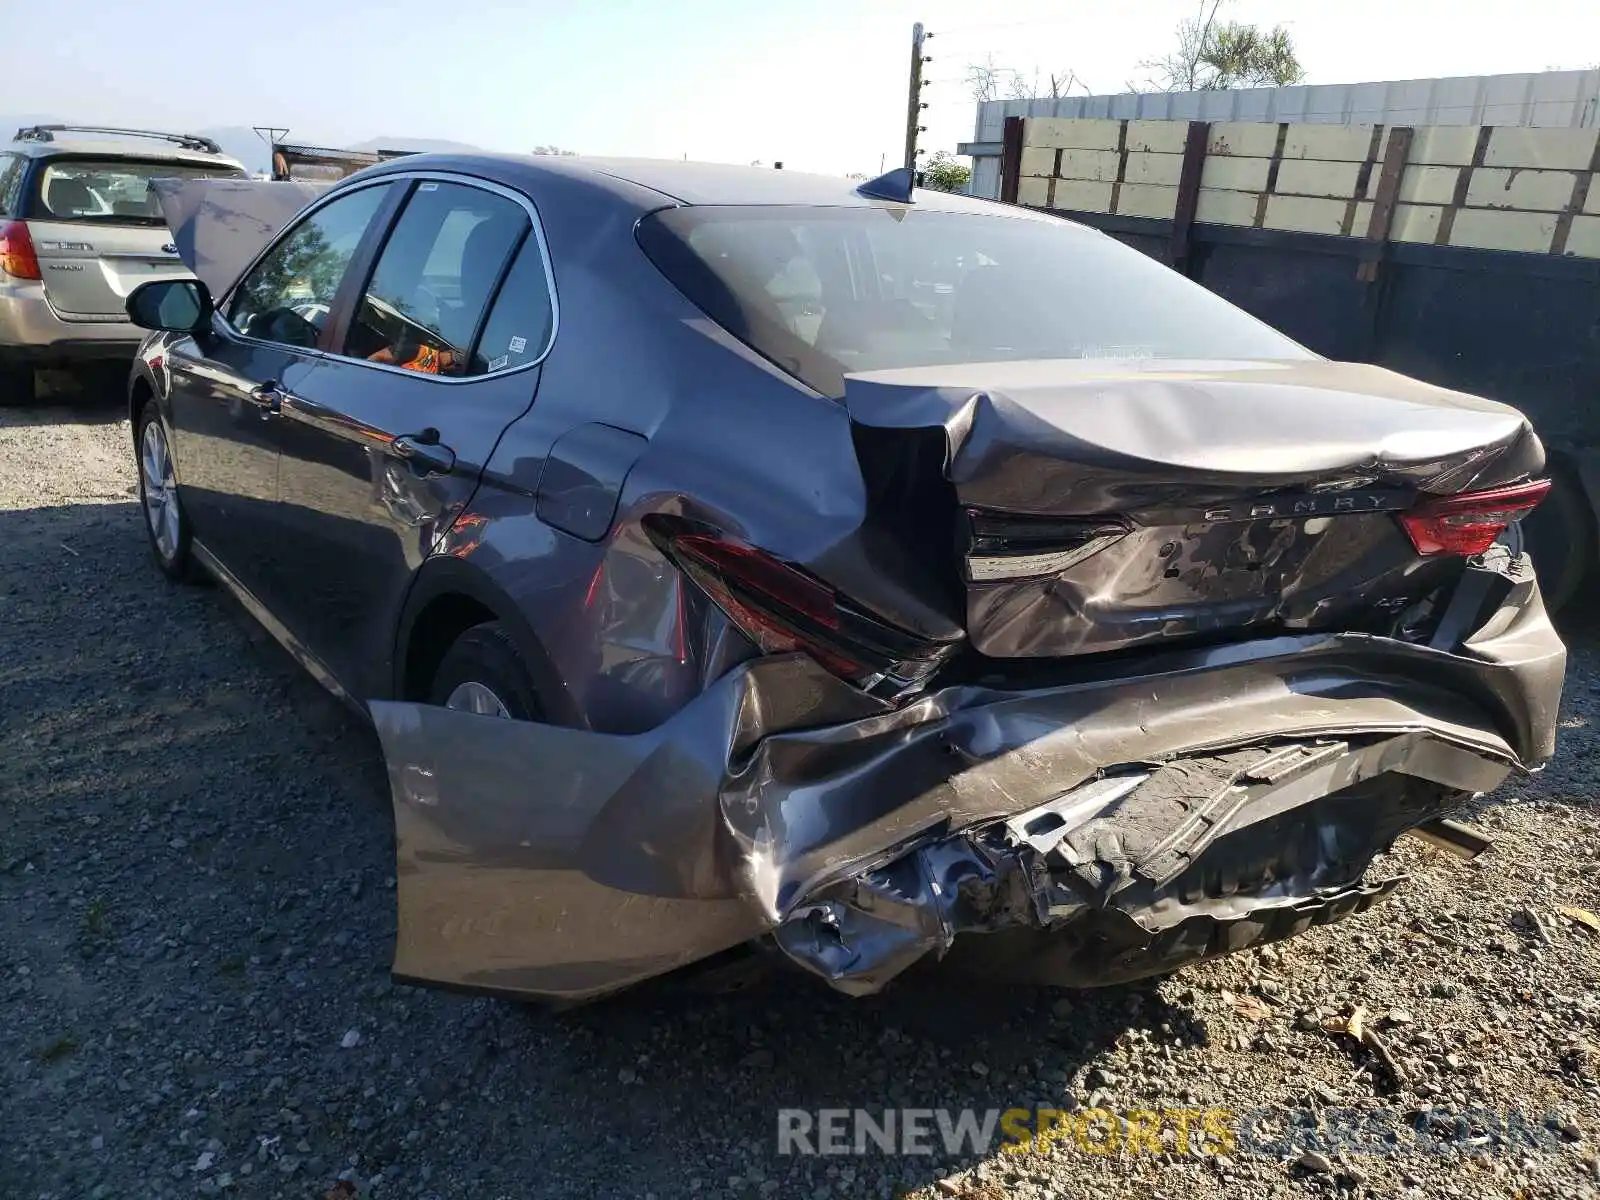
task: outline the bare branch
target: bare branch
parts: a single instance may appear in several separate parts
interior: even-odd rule
[[[1002,78],[1009,73],[1008,69],[999,67],[995,64],[993,54],[988,54],[982,63],[969,64],[964,75],[964,80],[973,99],[980,104],[997,99]]]

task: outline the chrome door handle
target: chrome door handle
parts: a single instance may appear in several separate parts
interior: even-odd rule
[[[405,461],[419,474],[443,474],[453,470],[456,458],[454,451],[441,443],[438,430],[431,427],[416,433],[399,435],[390,440],[389,449],[392,454]]]
[[[263,420],[281,414],[283,401],[286,395],[281,389],[276,381],[269,381],[247,392],[247,399],[257,407]]]

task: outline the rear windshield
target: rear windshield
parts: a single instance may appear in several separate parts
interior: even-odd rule
[[[639,224],[640,244],[659,269],[707,314],[750,346],[825,395],[842,396],[845,373],[963,362],[1033,359],[1305,359],[1315,355],[1183,276],[1105,235],[1062,221],[948,212],[871,208],[698,206],[659,211]]]
[[[61,159],[46,163],[35,185],[31,210],[32,219],[125,224],[161,225],[165,223],[158,197],[149,185],[152,179],[244,178],[246,173],[235,168],[176,164],[168,161]]]

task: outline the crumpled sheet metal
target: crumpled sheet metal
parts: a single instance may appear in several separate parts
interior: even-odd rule
[[[1289,637],[1145,659],[1143,671],[1024,692],[950,687],[893,710],[863,697],[801,656],[759,659],[733,670],[655,731],[625,736],[494,719],[413,703],[372,702],[394,792],[399,920],[394,972],[400,976],[487,990],[579,999],[653,977],[771,931],[831,885],[891,863],[920,841],[1035,808],[1111,768],[1277,738],[1419,732],[1509,766],[1536,767],[1551,753],[1565,652],[1530,585],[1523,603],[1473,641],[1470,654],[1452,654],[1365,636]],[[901,925],[922,922],[913,903],[901,905]]]
[[[1326,898],[1360,888],[1372,857],[1395,837],[1465,794],[1489,790],[1504,780],[1510,766],[1420,732],[1348,740],[1332,738],[1245,748],[1102,777],[1028,812],[929,840],[887,865],[830,882],[789,913],[773,936],[788,956],[848,995],[872,994],[926,955],[940,960],[961,935],[1012,932],[1072,939],[1083,949],[1077,957],[1041,973],[1036,954],[1021,954],[1025,977],[1058,984],[1102,983],[1170,968],[1210,954],[1209,940],[1186,935],[1184,926],[1237,925],[1253,939],[1266,935],[1286,908],[1306,917]],[[1017,964],[996,962],[985,976],[1015,978]],[[1441,788],[1408,788],[1397,777],[1416,776]],[[1260,879],[1258,886],[1223,885],[1222,880]]]
[[[948,485],[946,501],[1008,515],[1116,514],[1126,530],[1096,551],[1044,576],[974,576],[966,580],[961,625],[971,648],[988,657],[1047,659],[1119,651],[1174,639],[1245,628],[1305,631],[1361,627],[1391,602],[1401,608],[1454,582],[1460,559],[1421,560],[1387,511],[1407,508],[1419,492],[1491,487],[1538,475],[1544,450],[1523,415],[1506,406],[1412,380],[1376,366],[1311,360],[1278,362],[1068,361],[989,363],[862,372],[847,377],[844,400],[867,476],[897,480],[938,464]],[[1329,520],[1342,504],[1354,519]]]
[[[963,502],[1010,513],[1121,512],[1168,503],[1199,504],[1235,500],[1241,478],[1258,488],[1287,487],[1337,471],[1462,491],[1483,478],[1512,478],[1540,469],[1544,454],[1525,417],[1506,405],[1414,380],[1377,366],[1316,360],[1192,364],[1174,360],[1087,359],[987,363],[860,372],[846,377],[845,404],[853,419],[869,427],[943,429],[948,443],[948,473]]]

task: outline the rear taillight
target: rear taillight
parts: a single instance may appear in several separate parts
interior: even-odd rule
[[[765,654],[804,652],[832,673],[878,696],[897,697],[919,689],[952,653],[955,646],[928,641],[865,614],[824,582],[760,549],[706,527],[674,517],[654,516],[644,522],[653,541]]]
[[[1046,518],[991,513],[971,508],[967,512],[968,548],[965,563],[967,579],[972,582],[994,582],[1035,578],[1057,574],[1090,557],[1125,536],[1129,528],[1119,520],[1103,518]]]
[[[36,253],[26,223],[19,221],[0,221],[0,270],[15,278],[34,280],[43,279]]]
[[[1426,498],[1409,510],[1399,514],[1399,519],[1418,553],[1423,556],[1452,555],[1473,556],[1487,551],[1510,525],[1534,509],[1548,493],[1552,484],[1547,480],[1539,480],[1485,491]]]

